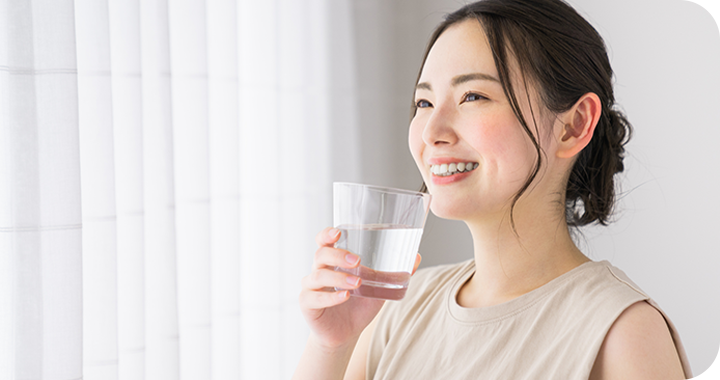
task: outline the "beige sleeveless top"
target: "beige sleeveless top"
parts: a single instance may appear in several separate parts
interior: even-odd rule
[[[465,262],[420,270],[413,277],[404,300],[387,302],[378,320],[369,348],[366,379],[400,380],[405,379],[564,379],[588,379],[600,347],[609,329],[618,316],[633,303],[645,300],[662,312],[623,272],[606,262],[587,262],[539,288],[503,304],[481,308],[465,308],[457,304],[456,297],[460,288],[474,273],[474,259]],[[687,378],[692,377],[685,351],[674,326],[663,312],[673,338]]]

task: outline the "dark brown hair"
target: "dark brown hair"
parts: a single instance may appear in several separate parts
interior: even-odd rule
[[[510,79],[509,56],[515,56],[522,75],[522,82],[527,90],[528,77],[538,91],[540,99],[547,109],[557,114],[567,111],[586,93],[596,93],[602,104],[602,114],[590,142],[579,154],[570,172],[565,195],[565,212],[568,226],[581,226],[596,222],[607,226],[615,201],[615,174],[624,170],[623,159],[626,145],[631,135],[632,127],[623,114],[616,109],[612,81],[613,73],[603,40],[596,30],[570,6],[561,0],[483,0],[465,6],[447,16],[434,32],[428,44],[419,73],[421,73],[430,50],[441,34],[450,26],[469,19],[477,19],[484,30],[494,56],[495,63],[504,92],[516,116],[535,147],[537,154],[536,164],[525,183],[513,199],[511,210],[511,220],[513,227],[512,211],[517,201],[527,190],[539,172],[543,161],[543,153],[521,111]],[[535,115],[531,107],[531,116],[535,122]]]

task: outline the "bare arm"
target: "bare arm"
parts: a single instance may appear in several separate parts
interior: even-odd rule
[[[293,379],[306,379],[304,378],[324,379],[364,380],[366,376],[366,363],[371,339],[379,316],[383,309],[376,317],[365,329],[360,336],[353,348],[353,342],[347,347],[332,351],[325,350],[314,342],[312,336],[308,341]],[[317,363],[328,363],[326,367],[320,369]]]
[[[662,315],[648,303],[641,301],[632,305],[621,314],[610,329],[600,349],[589,380],[612,380],[616,379],[657,380],[672,380],[685,378],[680,360],[668,327]]]
[[[329,380],[335,380],[342,379],[344,375],[355,346],[355,341],[351,342],[345,346],[332,350],[325,349],[310,336],[307,343],[293,377],[294,380],[306,379]]]
[[[367,360],[371,339],[374,332],[377,321],[383,312],[384,306],[373,320],[365,329],[361,335],[356,345],[345,374],[344,380],[363,380],[366,378]]]

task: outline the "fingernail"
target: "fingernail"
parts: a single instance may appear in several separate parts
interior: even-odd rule
[[[345,291],[341,291],[337,293],[337,295],[339,299],[343,299],[347,297],[349,293],[346,289]]]
[[[360,278],[352,276],[347,276],[346,278],[346,282],[351,285],[353,286],[357,286],[359,284]]]
[[[358,263],[359,259],[359,257],[353,254],[348,253],[350,254],[345,255],[345,258],[348,263],[352,265],[354,265]]]
[[[337,237],[340,232],[339,230],[335,228],[331,228],[328,233],[331,238],[333,238]]]

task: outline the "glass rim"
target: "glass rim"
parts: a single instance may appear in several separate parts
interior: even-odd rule
[[[347,185],[351,186],[367,188],[384,192],[405,195],[412,195],[424,197],[431,197],[431,194],[417,191],[396,188],[364,184],[348,182],[333,182],[333,188],[336,185]]]

